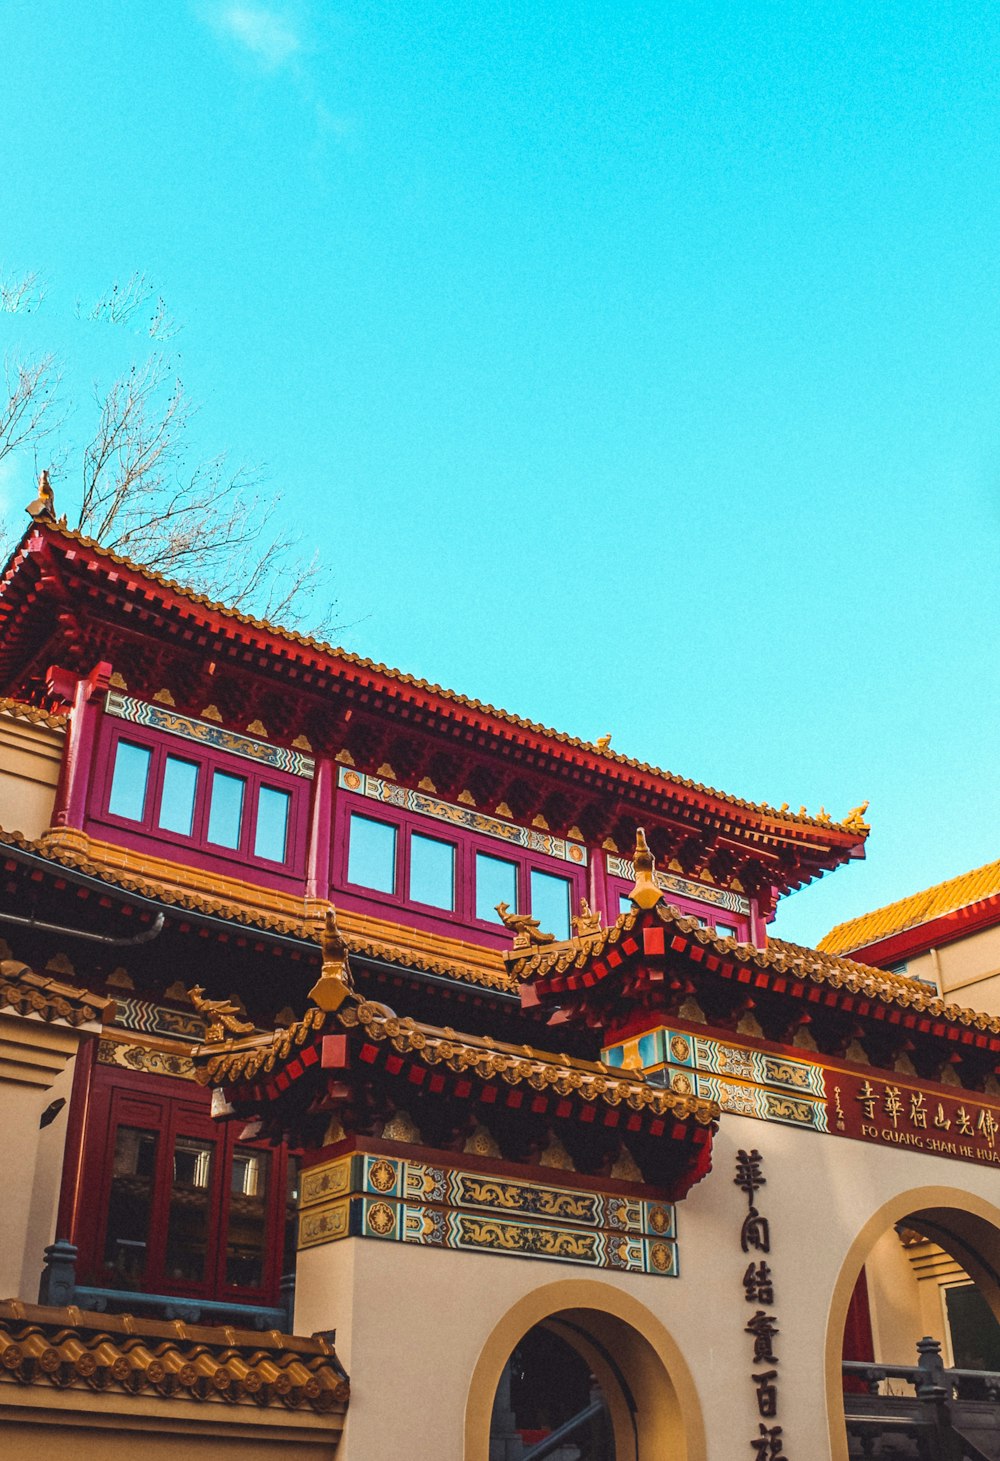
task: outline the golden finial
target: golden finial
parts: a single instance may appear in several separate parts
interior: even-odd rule
[[[842,825],[849,830],[860,833],[870,831],[870,825],[864,820],[864,815],[869,805],[869,801],[865,800],[862,804],[852,809],[843,820]]]
[[[816,817],[816,821],[825,825],[828,825],[832,823],[832,819],[830,815],[826,810],[822,805]]]
[[[598,738],[595,744],[599,753],[603,754],[607,754],[611,747],[612,735],[613,734],[609,733]]]
[[[789,812],[789,804],[786,800],[778,809],[779,815]]]
[[[319,939],[323,959],[320,977],[309,993],[309,997],[318,1007],[326,1012],[333,1012],[344,1002],[353,987],[349,964],[347,947],[337,923],[335,908],[331,904],[326,911],[322,930]]]
[[[663,899],[662,893],[655,883],[655,864],[642,827],[636,829],[636,842],[633,857],[635,872],[635,883],[628,896],[638,909],[650,909]]]
[[[50,482],[48,470],[43,470],[39,476],[38,487],[38,495],[27,507],[26,511],[37,521],[55,521],[54,500],[54,493]]]

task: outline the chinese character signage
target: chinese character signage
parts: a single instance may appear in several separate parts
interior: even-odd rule
[[[747,1197],[747,1211],[741,1225],[740,1240],[742,1252],[751,1259],[741,1279],[745,1301],[755,1310],[743,1329],[750,1336],[751,1380],[757,1412],[757,1432],[748,1442],[754,1456],[762,1461],[791,1461],[783,1447],[783,1427],[777,1423],[780,1368],[776,1342],[780,1334],[777,1317],[772,1311],[775,1303],[775,1283],[769,1263],[760,1255],[770,1255],[770,1224],[758,1205],[757,1194],[767,1181],[763,1174],[761,1153],[755,1148],[750,1151],[738,1150],[734,1183]]]
[[[975,1093],[957,1087],[953,1095],[940,1088],[917,1087],[896,1077],[826,1070],[829,1129],[833,1132],[891,1147],[914,1149],[927,1153],[1000,1166],[1000,1105]]]

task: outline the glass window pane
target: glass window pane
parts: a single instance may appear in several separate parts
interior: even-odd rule
[[[191,836],[198,777],[198,766],[194,763],[172,756],[167,756],[165,765],[159,815],[159,826],[163,829],[186,836]]]
[[[734,926],[719,922],[715,926],[715,932],[720,937],[726,937],[735,938],[737,932]]]
[[[374,890],[395,893],[396,840],[397,834],[395,826],[353,814],[350,819],[348,881]]]
[[[208,832],[208,841],[220,846],[235,849],[239,847],[245,786],[245,780],[217,770],[213,776]]]
[[[455,905],[455,848],[453,844],[418,834],[413,834],[410,843],[410,873],[409,896],[411,901],[423,903],[441,909],[453,910]]]
[[[259,1288],[263,1286],[267,1211],[266,1203],[270,1158],[269,1152],[237,1146],[233,1154],[226,1256],[226,1283],[242,1287]]]
[[[285,861],[291,796],[287,792],[262,785],[259,792],[254,847],[255,856],[281,862]]]
[[[505,903],[511,912],[517,912],[517,864],[482,853],[476,853],[476,918],[498,924],[502,922],[496,910],[496,904]]]
[[[111,1270],[115,1286],[132,1289],[141,1286],[143,1281],[156,1167],[157,1133],[119,1125],[116,1136],[103,1263]]]
[[[137,821],[142,821],[144,810],[148,777],[151,759],[151,750],[123,740],[117,744],[109,808],[111,814]]]
[[[558,941],[570,938],[570,901],[571,885],[570,880],[532,868],[530,875],[531,913],[538,920],[542,930],[552,933]]]
[[[626,895],[622,894],[619,897],[619,915],[635,911],[635,906],[632,902],[631,898]]]
[[[210,1183],[214,1144],[210,1141],[178,1136],[175,1142],[165,1261],[165,1277],[171,1281],[201,1282],[205,1278],[208,1241],[210,1230]]]

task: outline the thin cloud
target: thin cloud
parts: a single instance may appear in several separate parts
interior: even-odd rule
[[[215,16],[215,25],[253,55],[267,70],[278,70],[290,64],[303,49],[302,38],[289,18],[275,10],[252,4],[230,4],[221,6]]]

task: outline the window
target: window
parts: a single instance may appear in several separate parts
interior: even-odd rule
[[[218,855],[258,860],[289,871],[304,863],[310,793],[299,777],[267,768],[243,767],[231,756],[207,750],[202,758],[179,754],[163,741],[142,745],[111,730],[105,745],[110,763],[104,786],[95,786],[93,816],[99,822],[173,842],[180,839]]]
[[[278,1304],[280,1280],[289,1252],[285,1245],[288,1210],[289,1156],[284,1146],[270,1148],[240,1140],[239,1125],[217,1124],[210,1119],[208,1092],[177,1092],[178,1081],[100,1069],[95,1073],[87,1137],[87,1171],[93,1175],[81,1217],[79,1282],[118,1290]]]
[[[464,928],[508,942],[509,937],[496,908],[501,903],[512,913],[529,912],[539,919],[541,927],[561,941],[571,936],[571,910],[586,891],[585,869],[541,853],[441,822],[422,813],[387,806],[369,809],[370,804],[348,795],[339,805],[336,823],[334,885],[361,900],[390,904],[397,910],[411,908],[416,922],[432,917],[454,928],[457,935],[465,938]]]
[[[571,935],[570,914],[571,883],[568,879],[534,868],[530,871],[530,894],[532,915],[537,918],[542,930],[554,934],[556,940],[567,940]]]
[[[394,893],[396,886],[396,827],[355,814],[350,817],[348,880],[360,886],[387,893]]]
[[[116,1285],[125,1288],[136,1288],[142,1281],[149,1236],[158,1138],[158,1133],[123,1125],[118,1127],[113,1158],[104,1259]]]
[[[239,848],[246,783],[244,779],[216,770],[213,777],[207,837],[207,841],[223,847],[234,849]]]
[[[258,798],[254,845],[254,856],[277,862],[285,861],[291,798],[289,793],[267,786],[261,786]]]
[[[189,837],[192,831],[198,779],[198,765],[168,754],[165,761],[164,773],[158,820],[159,828]]]
[[[147,786],[152,755],[149,749],[121,739],[117,745],[109,804],[109,811],[114,815],[137,821],[143,820],[146,798]]]
[[[517,864],[480,852],[475,858],[475,910],[477,919],[498,924],[503,923],[496,910],[497,904],[506,903],[511,912],[518,911],[517,884]]]
[[[410,841],[409,897],[412,902],[424,903],[437,908],[451,910],[455,909],[455,845],[413,832]]]

